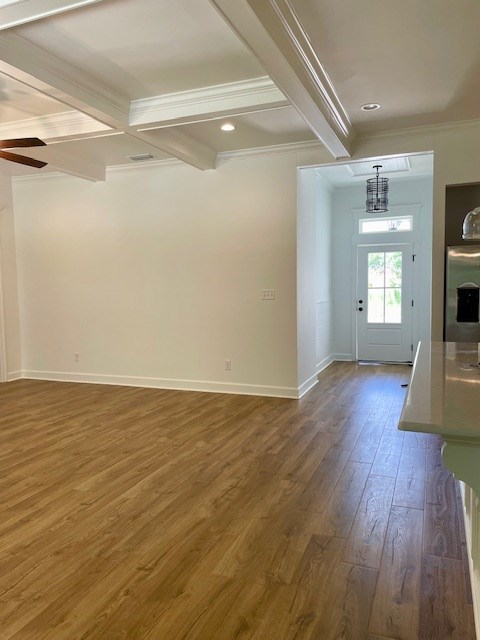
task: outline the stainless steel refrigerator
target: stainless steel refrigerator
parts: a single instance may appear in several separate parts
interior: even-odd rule
[[[446,275],[445,328],[445,341],[460,342],[480,342],[480,310],[479,306],[480,300],[480,245],[466,245],[447,247]]]

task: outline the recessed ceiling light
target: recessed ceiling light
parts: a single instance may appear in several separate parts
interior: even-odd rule
[[[381,105],[377,103],[368,103],[363,105],[362,104],[361,109],[364,111],[373,111],[377,110],[381,108]]]
[[[221,130],[226,132],[230,132],[235,130],[235,125],[231,123],[225,123],[221,125]]]

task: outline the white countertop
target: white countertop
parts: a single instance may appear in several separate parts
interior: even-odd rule
[[[408,392],[398,426],[400,430],[417,431],[441,434],[447,437],[480,438],[480,350],[480,343],[458,343],[427,342],[419,344]]]

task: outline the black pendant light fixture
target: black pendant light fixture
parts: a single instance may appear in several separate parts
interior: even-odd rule
[[[380,213],[388,211],[388,178],[379,177],[379,170],[383,165],[374,165],[372,169],[376,169],[376,177],[367,180],[366,191],[367,196],[366,205],[366,213]]]

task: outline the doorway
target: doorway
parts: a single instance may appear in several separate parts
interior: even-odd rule
[[[413,278],[414,256],[412,243],[396,244],[359,245],[357,249],[356,326],[356,356],[358,360],[386,362],[411,362],[413,358]]]

